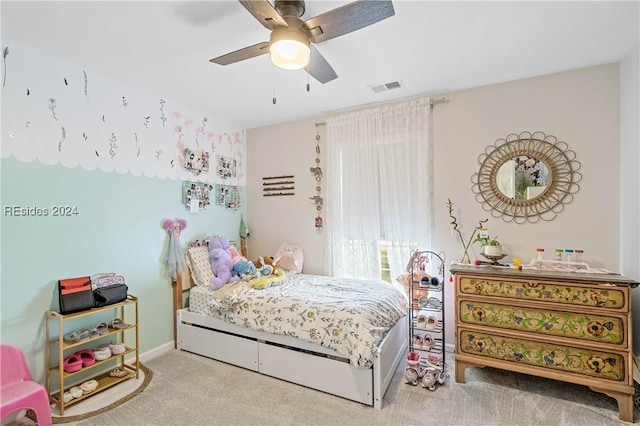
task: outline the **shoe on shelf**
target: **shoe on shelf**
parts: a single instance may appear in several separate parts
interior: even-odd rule
[[[72,373],[81,370],[83,366],[83,362],[80,356],[75,353],[65,358],[64,357],[63,365],[64,371],[68,373]]]
[[[111,326],[113,329],[120,330],[125,329],[129,327],[129,324],[125,323],[122,319],[118,318],[116,318],[111,322]]]
[[[419,314],[417,318],[417,327],[420,328],[426,328],[426,323],[427,319],[426,315],[422,314]]]
[[[436,329],[438,325],[438,321],[435,316],[429,316],[428,318],[427,316],[425,327],[428,330],[434,330]]]
[[[434,297],[429,297],[427,301],[426,306],[422,306],[425,308],[436,310],[440,308],[441,304],[441,301],[438,299]]]
[[[434,342],[433,338],[429,335],[428,334],[423,337],[422,348],[422,350],[426,351],[430,351],[433,347],[434,346]]]
[[[83,392],[81,388],[78,386],[74,386],[69,391],[73,398],[77,399],[83,396]]]
[[[416,334],[413,339],[413,348],[416,349],[421,350],[423,345],[423,337],[420,335]]]
[[[434,276],[430,278],[429,287],[433,289],[440,289],[441,287],[438,277]]]
[[[70,401],[74,398],[70,391],[65,391],[63,395],[63,399],[64,403],[68,403]]]
[[[121,354],[126,351],[126,348],[124,343],[110,343],[109,346],[110,352],[111,350],[112,355],[116,355]]]
[[[429,354],[426,359],[426,362],[429,367],[437,369],[442,369],[442,361],[440,357],[434,354]]]
[[[82,365],[83,367],[87,367],[92,365],[95,364],[96,359],[95,358],[94,352],[88,349],[78,351],[73,354],[77,356],[82,360]]]
[[[107,323],[106,322],[102,322],[96,326],[96,331],[99,335],[103,335],[108,333],[109,332],[109,328]]]
[[[126,370],[118,368],[115,368],[108,374],[112,377],[121,378],[126,376],[130,373],[126,371]]]
[[[429,299],[428,295],[424,295],[418,298],[418,304],[420,308],[424,308],[423,309],[428,307],[428,302],[430,298]]]
[[[69,342],[76,343],[81,342],[87,340],[91,337],[91,333],[89,329],[83,328],[85,329],[79,329],[65,335],[64,336],[64,340],[65,340]]]
[[[88,394],[92,392],[97,388],[98,384],[99,383],[95,380],[89,380],[85,382],[84,382],[80,385],[80,389],[81,389],[83,394]]]
[[[106,344],[100,346],[93,349],[93,353],[96,361],[101,361],[109,358],[112,354],[108,344]]]

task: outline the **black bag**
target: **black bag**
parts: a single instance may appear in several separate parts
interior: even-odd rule
[[[91,285],[91,280],[89,276],[88,276],[58,280],[59,304],[59,310],[61,314],[67,314],[94,308],[94,296]]]
[[[95,306],[98,307],[106,306],[124,301],[127,297],[128,287],[126,284],[115,284],[113,285],[99,288],[93,291],[93,297],[95,302]]]

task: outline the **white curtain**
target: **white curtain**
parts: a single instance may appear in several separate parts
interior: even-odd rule
[[[325,199],[327,247],[325,273],[330,275],[376,279],[381,278],[381,249],[386,246],[392,279],[403,273],[413,248],[429,249],[432,224],[432,155],[430,99],[426,98],[343,114],[327,120],[326,179],[327,192]]]

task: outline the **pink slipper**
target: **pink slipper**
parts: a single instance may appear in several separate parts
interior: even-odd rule
[[[93,351],[86,349],[85,350],[81,350],[74,353],[74,355],[78,356],[82,361],[82,366],[85,367],[95,364],[95,356],[93,352]]]
[[[82,359],[75,353],[65,358],[63,363],[64,367],[64,371],[71,373],[76,372],[83,368],[83,364]]]

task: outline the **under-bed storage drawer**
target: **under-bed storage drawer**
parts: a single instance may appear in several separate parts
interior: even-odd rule
[[[363,369],[357,368],[348,363],[320,356],[314,356],[301,352],[259,342],[259,371],[264,374],[323,391],[332,394],[369,405],[373,405],[373,383],[371,369]],[[336,375],[341,378],[335,381]]]
[[[256,340],[242,338],[234,335],[218,332],[205,328],[192,325],[181,324],[178,343],[178,349],[184,350],[208,357],[234,365],[246,368],[254,371],[258,371],[258,344]]]

